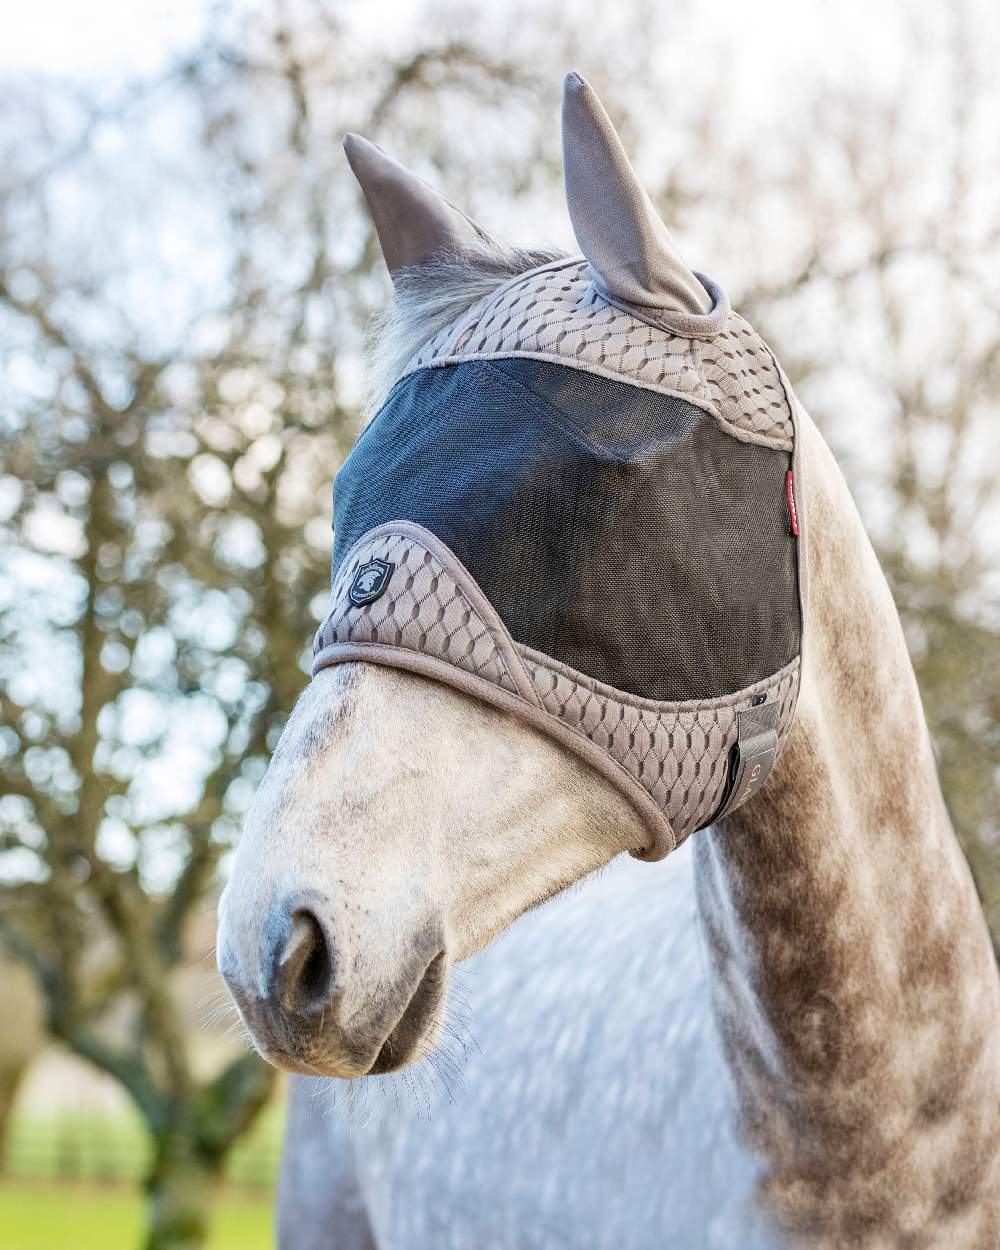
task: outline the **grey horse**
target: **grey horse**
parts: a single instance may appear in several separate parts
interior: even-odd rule
[[[523,1250],[645,1250],[660,1246],[691,1250],[761,1250],[781,1244],[757,1219],[752,1201],[759,1168],[735,1132],[735,1099],[711,1011],[706,954],[696,915],[690,847],[652,867],[623,858],[575,890],[520,919],[503,939],[465,965],[469,1020],[455,1026],[458,1068],[432,1069],[407,1087],[398,1076],[384,1077],[358,1106],[344,1083],[293,1077],[277,1209],[279,1250],[462,1250],[519,1247]]]
[[[897,610],[839,468],[771,353],[714,282],[688,269],[635,177],[609,119],[586,82],[570,75],[563,100],[567,200],[583,256],[564,258],[505,250],[421,181],[360,139],[347,143],[397,288],[397,308],[378,335],[373,404],[390,394],[338,477],[332,610],[317,635],[313,678],[297,703],[252,804],[220,908],[219,967],[259,1052],[301,1077],[340,1079],[341,1099],[295,1090],[280,1207],[282,1249],[473,1250],[782,1246],[827,1250],[994,1250],[1000,1243],[1000,977],[971,878],[951,827]],[[602,868],[606,874],[551,907],[532,909]],[[472,995],[469,1022],[455,1013],[463,981]],[[489,533],[497,514],[523,527]],[[616,863],[624,852],[666,865]],[[585,489],[560,492],[570,470]]]

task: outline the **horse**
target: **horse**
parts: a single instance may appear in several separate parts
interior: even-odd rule
[[[317,636],[314,675],[294,708],[251,806],[220,907],[219,968],[261,1055],[296,1075],[278,1216],[282,1250],[416,1250],[429,1247],[639,1247],[984,1248],[1000,1244],[1000,984],[985,923],[940,792],[930,737],[893,599],[837,463],[769,350],[710,279],[689,269],[637,178],[590,84],[570,74],[563,90],[563,145],[567,202],[581,257],[506,249],[424,183],[362,139],[347,137],[347,154],[370,207],[398,298],[376,344],[371,423],[338,479],[332,612]],[[351,1091],[382,1085],[389,1110],[353,1127],[312,1096],[331,1077]],[[462,967],[475,969],[477,1051],[462,1057],[447,1000]],[[426,1120],[404,1092],[412,1072],[443,1072],[449,1098]],[[511,531],[510,497],[550,500],[541,524]],[[569,442],[599,467],[568,500]],[[509,444],[486,441],[470,459],[465,433],[493,429],[501,415]],[[664,507],[661,526],[635,523],[651,491]],[[607,482],[628,485],[623,504],[607,516]],[[476,487],[448,512],[455,474]],[[436,475],[433,457],[452,458],[451,476]],[[552,527],[552,506],[569,510],[565,528]]]

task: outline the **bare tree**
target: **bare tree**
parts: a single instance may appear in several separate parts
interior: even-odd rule
[[[363,321],[381,296],[367,221],[345,178],[330,192],[337,131],[357,121],[342,114],[361,90],[385,128],[430,92],[488,100],[496,83],[527,91],[508,66],[452,36],[382,66],[377,78],[338,62],[347,45],[323,6],[305,5],[291,24],[279,5],[266,23],[221,24],[212,43],[158,81],[99,104],[19,87],[0,204],[0,320],[4,439],[0,505],[5,513],[0,611],[2,735],[0,938],[36,974],[52,1036],[120,1082],[142,1114],[155,1145],[149,1183],[149,1250],[203,1245],[211,1191],[230,1148],[268,1099],[274,1072],[243,1049],[207,1079],[200,1074],[176,988],[187,926],[218,888],[221,864],[307,668],[310,632],[328,581],[330,480],[357,425],[357,361]],[[148,247],[148,201],[162,195],[166,216],[153,229],[189,230],[180,280]],[[149,126],[184,125],[184,176],[160,153],[138,158]],[[130,146],[124,161],[105,166],[116,141]]]

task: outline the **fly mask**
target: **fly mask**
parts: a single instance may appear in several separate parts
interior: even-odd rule
[[[554,261],[511,279],[460,314],[413,357],[336,477],[332,602],[316,638],[313,671],[353,659],[405,668],[457,686],[549,732],[613,781],[642,814],[651,839],[640,858],[661,858],[693,832],[750,798],[767,778],[790,727],[798,693],[803,615],[802,519],[796,511],[796,402],[772,354],[711,280],[688,269],[632,170],[608,117],[587,83],[570,74],[564,96],[563,135],[567,198],[582,257]],[[367,196],[391,273],[482,245],[479,228],[419,180],[364,141],[350,136],[347,154]]]

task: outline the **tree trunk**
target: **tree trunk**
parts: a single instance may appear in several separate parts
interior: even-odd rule
[[[203,1158],[190,1142],[178,1141],[175,1137],[158,1143],[157,1156],[147,1182],[148,1204],[148,1219],[144,1250],[203,1250],[207,1240],[214,1185],[218,1179],[218,1167]]]
[[[0,1068],[0,1175],[4,1170],[7,1140],[11,1116],[17,1092],[29,1064],[25,1063],[15,1067],[11,1066]]]

